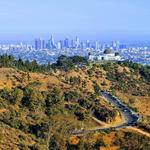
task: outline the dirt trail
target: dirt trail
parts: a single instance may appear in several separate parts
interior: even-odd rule
[[[150,133],[147,132],[135,127],[128,127],[128,129],[130,129],[142,134],[150,138]]]
[[[137,132],[146,136],[150,138],[150,133],[147,132],[135,127],[125,127],[127,128]],[[110,124],[108,124],[99,120],[94,117],[92,117],[93,120],[103,127],[109,128],[110,127],[115,127]]]
[[[106,122],[101,121],[94,117],[91,117],[93,120],[101,126],[109,127],[109,124],[105,123]]]

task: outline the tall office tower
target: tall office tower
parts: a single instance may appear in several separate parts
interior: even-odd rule
[[[47,47],[48,49],[52,49],[52,47],[51,40],[48,40]]]
[[[86,48],[86,44],[83,42],[81,42],[81,48],[84,49]]]
[[[117,45],[116,49],[118,50],[120,47],[120,42],[118,41],[116,41],[116,45]]]
[[[36,38],[35,43],[35,49],[38,50],[39,46],[38,40]]]
[[[47,47],[48,49],[52,49],[56,48],[53,36],[50,36],[52,37],[48,40]]]
[[[24,48],[22,47],[24,46],[21,41],[20,46],[20,48]]]
[[[86,40],[86,48],[89,48],[90,42],[89,40]]]
[[[94,48],[96,49],[94,50],[99,50],[100,48],[100,46],[98,42],[96,40],[95,44]]]
[[[80,48],[80,40],[77,36],[76,39],[76,48]]]
[[[114,50],[118,50],[119,48],[120,42],[118,41],[112,41],[112,47]]]
[[[48,40],[47,44],[46,48],[47,46],[47,49],[50,49],[48,50],[52,49],[51,42],[51,40]]]
[[[64,48],[64,42],[65,41],[61,40],[59,41],[61,45],[61,49]]]
[[[50,41],[51,39],[51,43],[54,48],[55,44],[54,39],[52,35]]]
[[[39,38],[40,39],[36,39],[35,42],[35,48],[36,50],[40,50],[45,48],[45,41],[43,39]]]
[[[69,48],[69,39],[67,37],[64,41],[64,46],[65,48]]]
[[[60,44],[62,44],[60,40],[58,43],[57,41],[57,48],[58,50],[62,49],[62,45]]]
[[[42,42],[42,45],[41,49],[45,49],[45,40],[40,41]]]
[[[116,49],[116,45],[117,46],[115,41],[112,41],[111,47],[114,49]]]
[[[75,48],[76,46],[76,42],[73,40],[71,40],[71,48]]]
[[[90,48],[91,46],[90,41],[88,40],[86,40],[86,48]]]

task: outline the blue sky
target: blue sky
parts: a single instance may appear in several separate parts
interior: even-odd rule
[[[42,36],[46,38],[52,34],[53,34],[58,38],[67,37],[72,37],[77,35],[83,39],[87,39],[110,40],[114,39],[119,40],[150,40],[150,0],[0,0],[0,40],[5,39],[13,40],[15,39],[19,39],[23,40],[28,39],[33,39],[37,36]]]

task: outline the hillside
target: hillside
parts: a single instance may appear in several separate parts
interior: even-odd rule
[[[142,117],[142,121],[134,126],[145,132],[150,133],[150,83],[150,68],[135,64],[131,62],[123,63],[89,64],[84,58],[78,57],[69,58],[62,56],[56,64],[45,66],[40,66],[34,62],[23,62],[10,57],[5,56],[0,59],[1,66],[0,71],[0,149],[21,149],[42,150],[46,149],[53,150],[65,149],[69,150],[88,149],[94,149],[96,150],[100,148],[105,149],[133,149],[133,145],[135,150],[140,147],[141,150],[150,148],[150,138],[132,129],[123,129],[119,130],[111,129],[109,130],[89,133],[83,136],[75,136],[72,131],[81,130],[89,130],[107,124],[111,125],[120,123],[125,120],[119,110],[103,98],[101,94],[101,90],[106,90],[120,98],[125,103],[133,110],[140,114]],[[22,65],[18,65],[20,61]]]

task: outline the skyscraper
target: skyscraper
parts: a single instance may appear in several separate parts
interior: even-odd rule
[[[58,50],[62,49],[61,41],[57,42],[57,48]]]
[[[115,50],[119,49],[120,42],[118,41],[112,41],[112,48]]]
[[[64,41],[64,46],[65,48],[69,48],[69,41],[67,37]]]
[[[84,42],[80,42],[82,43],[80,44],[82,49],[85,49],[86,48],[86,44]]]
[[[55,46],[55,44],[53,36],[51,36],[51,40],[50,38],[51,44],[54,48]]]
[[[39,46],[38,40],[36,38],[35,40],[35,49],[38,50]]]
[[[94,48],[97,50],[101,49],[100,48],[100,45],[96,40]]]
[[[43,39],[39,38],[40,39],[36,39],[35,42],[35,48],[36,50],[40,50],[45,48],[45,41]]]
[[[86,40],[86,48],[90,48],[91,46],[90,41],[88,40]]]
[[[75,40],[71,40],[71,48],[75,48],[76,47],[76,43]]]
[[[80,40],[77,36],[76,39],[76,48],[80,48]]]
[[[48,49],[52,49],[56,48],[55,43],[53,36],[52,35],[49,41],[48,39],[47,47]]]

